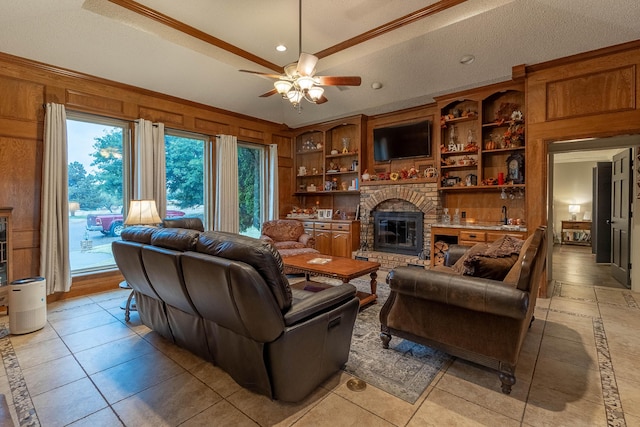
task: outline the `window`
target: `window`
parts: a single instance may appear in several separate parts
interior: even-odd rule
[[[69,234],[70,266],[72,274],[115,268],[115,263],[111,250],[111,242],[119,238],[123,225],[123,212],[124,200],[128,199],[128,188],[124,185],[128,172],[124,169],[129,151],[129,128],[126,122],[70,112],[67,115]]]
[[[204,208],[213,205],[208,200],[206,188],[209,188],[209,180],[205,178],[209,170],[205,159],[210,157],[210,144],[208,144],[208,137],[169,130],[165,130],[165,153],[166,159],[167,217],[176,217],[183,216],[201,218],[206,228],[212,213],[210,208]]]
[[[261,226],[265,219],[266,205],[265,189],[266,175],[266,148],[260,145],[238,142],[238,177],[239,199],[240,234],[256,238],[260,236]]]

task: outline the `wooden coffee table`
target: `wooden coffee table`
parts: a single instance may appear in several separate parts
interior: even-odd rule
[[[370,285],[371,293],[357,291],[357,295],[360,300],[360,307],[373,302],[377,299],[376,291],[377,289],[377,270],[381,267],[379,263],[375,262],[356,260],[349,258],[324,255],[317,253],[308,253],[283,258],[284,264],[289,272],[304,273],[307,281],[291,286],[303,288],[309,286],[322,288],[324,284],[310,281],[310,275],[340,279],[343,283],[347,283],[356,278],[369,273],[371,278]],[[313,260],[329,260],[323,263],[314,263]]]

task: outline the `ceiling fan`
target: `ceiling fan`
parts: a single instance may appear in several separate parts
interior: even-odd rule
[[[318,57],[301,51],[302,41],[302,0],[299,0],[299,57],[298,61],[287,65],[283,68],[283,74],[272,74],[246,70],[239,70],[239,71],[258,75],[269,78],[278,79],[273,83],[275,88],[259,96],[266,97],[279,93],[284,99],[288,99],[300,113],[300,102],[304,99],[311,103],[320,104],[328,101],[324,94],[324,89],[320,86],[360,86],[361,82],[361,77],[357,76],[315,76],[316,68]]]

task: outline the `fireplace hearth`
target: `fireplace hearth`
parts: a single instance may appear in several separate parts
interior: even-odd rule
[[[401,212],[373,211],[374,239],[373,251],[396,253],[417,256],[423,251],[423,212]]]

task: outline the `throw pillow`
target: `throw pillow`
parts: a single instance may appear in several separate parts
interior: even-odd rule
[[[518,258],[518,254],[511,254],[510,256],[493,258],[484,256],[478,256],[474,257],[467,262],[465,266],[471,273],[472,276],[476,277],[502,281],[514,265]]]
[[[465,274],[470,275],[471,273],[467,271],[467,268],[465,267],[465,263],[468,259],[486,251],[489,245],[486,243],[478,243],[470,248],[465,254],[461,256],[458,260],[451,268],[459,274]]]
[[[517,260],[524,241],[508,235],[505,236],[487,245],[485,249],[470,256],[464,260],[464,274],[468,275],[496,280],[503,280],[509,272]]]

